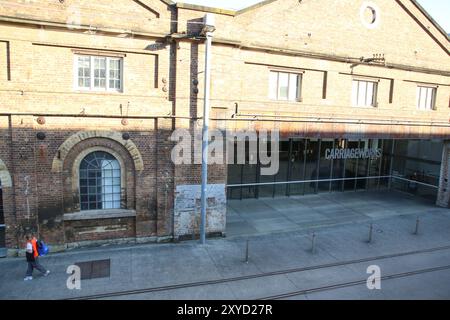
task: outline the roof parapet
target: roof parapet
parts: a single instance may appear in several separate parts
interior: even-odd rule
[[[424,8],[417,0],[411,0],[411,1],[427,18],[444,36],[446,36],[448,41],[450,41],[450,39],[449,35],[429,13]]]
[[[185,9],[199,11],[212,13],[225,15],[234,16],[236,15],[237,11],[233,10],[218,8],[199,5],[177,2],[174,7]]]

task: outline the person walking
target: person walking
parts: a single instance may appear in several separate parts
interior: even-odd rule
[[[44,276],[48,276],[50,272],[50,271],[45,269],[39,262],[39,254],[37,248],[37,239],[33,236],[29,234],[25,236],[27,241],[26,246],[26,258],[28,265],[27,269],[26,276],[23,281],[33,280],[32,274],[34,269],[36,269],[41,272]]]

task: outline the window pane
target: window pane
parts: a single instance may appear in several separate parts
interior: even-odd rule
[[[420,103],[420,108],[422,109],[426,109],[427,107],[426,103],[427,97],[427,90],[425,89],[428,89],[423,87],[421,88]]]
[[[278,82],[279,90],[279,99],[283,100],[287,100],[288,98],[289,81],[289,77],[287,73],[279,73],[279,84]]]
[[[297,74],[290,74],[289,77],[289,99],[290,101],[294,101],[298,100],[299,94],[298,95],[299,85],[299,77],[301,77]]]
[[[120,80],[121,74],[121,63],[120,59],[110,59],[109,62],[109,88],[112,89],[120,90],[120,86],[121,78]]]
[[[420,93],[419,108],[422,109],[430,110],[434,108],[434,106],[435,88],[427,87],[418,87],[418,90],[420,90]]]
[[[278,88],[277,87],[278,77],[278,73],[276,72],[270,72],[269,81],[269,98],[272,99],[277,99],[277,92]]]
[[[375,106],[376,100],[375,102],[376,96],[376,82],[367,81],[353,80],[352,87],[352,102],[354,106]]]
[[[421,105],[420,103],[421,99],[421,95],[422,89],[421,87],[417,87],[417,99],[416,97],[417,102],[417,106],[420,110],[421,109]]]
[[[431,91],[431,102],[430,109],[434,110],[435,108],[435,103],[437,91],[437,88],[432,88]]]
[[[425,90],[426,94],[425,107],[426,109],[430,109],[431,103],[431,93],[430,95],[431,88],[426,88]]]
[[[94,87],[97,88],[106,88],[106,58],[102,57],[94,57]]]
[[[431,110],[432,108],[433,92],[433,88],[427,88],[427,109]]]
[[[80,179],[80,200],[82,210],[103,209],[120,208],[121,193],[120,176],[120,164],[113,156],[105,152],[98,151],[89,154],[83,159],[80,165],[80,177],[88,176],[94,178],[90,179]]]
[[[90,58],[87,56],[78,56],[77,62],[78,64],[78,87],[85,88],[90,88]]]
[[[355,81],[355,79],[352,83],[352,104],[355,106],[359,105],[358,104],[358,81]]]
[[[374,83],[372,82],[367,82],[367,86],[366,99],[365,106],[373,106],[374,104]]]
[[[358,106],[365,106],[366,97],[367,87],[367,82],[361,81],[359,81],[358,94]]]
[[[77,70],[76,77],[77,75],[76,83],[78,87],[85,88],[105,89],[110,88],[114,90],[122,90],[122,58],[113,58],[93,56],[77,56]],[[94,77],[91,79],[91,74]]]

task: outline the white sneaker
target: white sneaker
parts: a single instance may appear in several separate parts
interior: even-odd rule
[[[47,270],[44,275],[45,276],[47,276],[51,273],[49,272],[51,271]]]
[[[28,276],[24,278],[24,281],[28,281],[33,279],[32,276]]]

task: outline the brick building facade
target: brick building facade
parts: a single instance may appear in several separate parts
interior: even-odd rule
[[[292,148],[294,139],[303,139],[311,145],[327,141],[332,145],[357,141],[359,146],[393,140],[439,141],[442,148],[436,204],[449,206],[450,91],[449,40],[445,32],[412,0],[334,1],[291,0],[265,1],[240,11],[233,11],[158,0],[117,0],[76,1],[68,0],[25,1],[11,0],[0,3],[0,176],[5,246],[12,255],[21,247],[24,232],[35,231],[56,249],[106,242],[175,240],[199,231],[200,165],[176,165],[170,160],[174,143],[170,137],[175,129],[184,128],[192,133],[201,121],[203,98],[204,40],[199,34],[205,12],[214,13],[216,22],[213,44],[211,102],[213,127],[235,131],[250,129],[277,129]],[[208,170],[210,187],[207,230],[211,234],[226,233],[226,205],[231,166],[211,165]],[[359,93],[353,93],[355,84],[366,97],[367,105],[359,106]],[[289,79],[293,79],[295,92],[291,99]],[[103,190],[103,198],[99,200],[97,190]],[[368,102],[369,85],[372,99]]]

